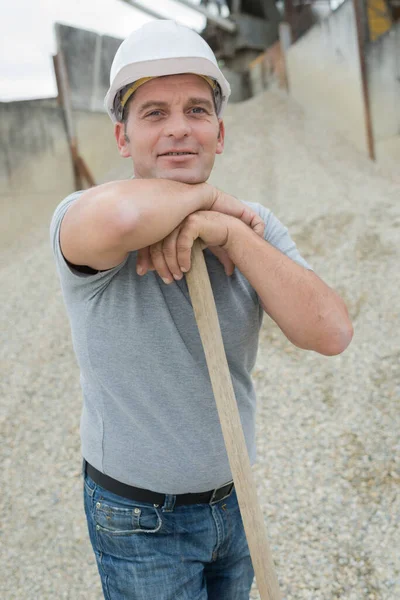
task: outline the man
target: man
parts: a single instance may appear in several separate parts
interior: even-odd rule
[[[351,341],[352,329],[343,301],[315,275],[298,252],[287,231],[270,211],[258,204],[242,202],[206,183],[217,155],[223,152],[225,130],[222,115],[231,91],[210,48],[198,34],[171,21],[154,21],[133,32],[121,45],[113,61],[106,107],[113,121],[120,155],[132,159],[135,179],[104,184],[69,196],[56,208],[51,225],[51,237],[80,370],[84,402],[81,423],[85,508],[90,538],[97,561],[105,598],[145,600],[243,600],[248,597],[254,575],[204,356],[184,276],[190,268],[190,253],[195,238],[202,240],[222,330],[226,352],[251,462],[255,462],[255,395],[250,373],[255,363],[259,331],[265,310],[295,345],[328,355],[341,353]]]

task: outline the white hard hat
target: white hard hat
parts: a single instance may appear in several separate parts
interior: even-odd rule
[[[105,98],[105,106],[109,115],[114,123],[118,122],[121,117],[116,100],[119,96],[119,92],[131,84],[143,78],[148,78],[187,73],[192,73],[204,76],[216,82],[215,91],[218,118],[222,115],[231,92],[230,85],[219,68],[214,53],[204,39],[191,29],[170,20],[154,20],[134,31],[122,42],[117,51],[111,67],[110,78],[110,87]]]

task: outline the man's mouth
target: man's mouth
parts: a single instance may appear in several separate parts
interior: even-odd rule
[[[190,155],[194,155],[197,153],[191,152],[169,152],[161,154],[158,156],[183,156]]]

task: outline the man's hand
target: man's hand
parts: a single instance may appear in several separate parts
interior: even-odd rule
[[[151,246],[138,251],[137,272],[143,276],[148,270],[156,270],[165,283],[171,283],[173,279],[180,280],[185,272],[189,271],[191,262],[191,252],[194,241],[198,238],[202,239],[202,249],[207,247],[214,253],[223,265],[227,274],[231,276],[235,267],[226,250],[230,235],[237,219],[234,217],[213,211],[198,211],[188,216],[176,229],[163,240]]]
[[[215,211],[238,218],[253,229],[253,231],[261,237],[263,237],[265,227],[265,223],[259,215],[242,202],[233,196],[222,191],[214,187],[213,193],[214,197],[212,204],[206,210]]]
[[[197,211],[193,214],[208,212],[216,213],[237,218],[250,227],[258,236],[262,238],[264,234],[265,224],[261,217],[254,211],[233,196],[214,188],[213,191],[213,199],[206,211]],[[153,262],[153,255],[159,256],[165,246],[167,255],[171,254],[171,246],[175,243],[176,249],[176,240],[180,230],[187,219],[185,219],[182,223],[163,240],[150,246],[139,249],[137,257],[137,271],[139,275],[143,275],[148,271],[157,270],[162,277],[170,282],[174,279],[181,279],[182,275],[181,268],[171,272],[168,268],[168,262],[165,258],[163,262],[159,257],[158,263],[161,267],[161,272],[157,269]],[[235,267],[234,263],[229,257],[225,249],[219,246],[214,246],[206,244],[211,252],[218,258],[223,265],[226,273],[229,276],[233,274]],[[176,258],[173,265],[176,269]]]

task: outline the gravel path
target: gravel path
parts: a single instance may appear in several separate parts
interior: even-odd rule
[[[267,526],[269,539],[285,600],[395,600],[400,598],[400,499],[399,404],[398,281],[400,209],[400,180],[367,160],[329,130],[328,126],[304,114],[283,95],[273,92],[231,107],[226,118],[228,137],[225,157],[219,158],[213,182],[242,198],[266,204],[289,228],[304,256],[325,281],[340,291],[347,302],[355,328],[355,339],[343,355],[328,358],[294,348],[269,319],[265,319],[254,378],[258,394],[258,461],[254,471]],[[1,383],[1,536],[0,563],[1,597],[7,600],[102,599],[100,584],[87,535],[81,495],[79,424],[81,401],[77,367],[72,350],[69,329],[48,241],[48,218],[60,198],[51,198],[43,212],[43,226],[32,229],[13,246],[1,250]],[[27,196],[26,211],[35,200]],[[259,598],[255,586],[251,598]]]

